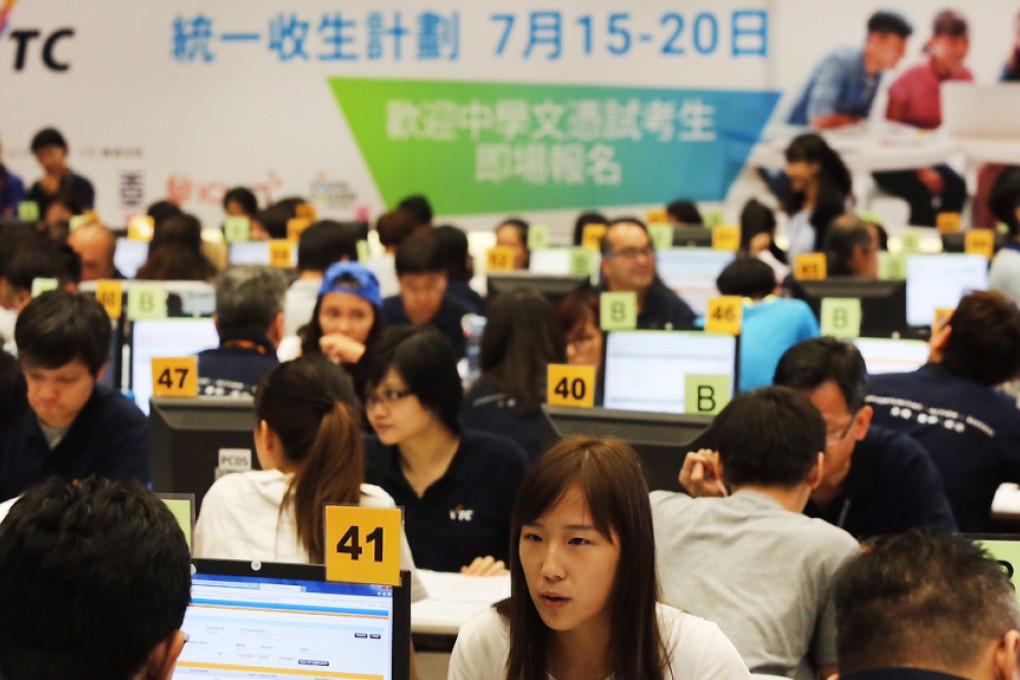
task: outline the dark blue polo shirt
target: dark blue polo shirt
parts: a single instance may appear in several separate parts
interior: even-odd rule
[[[71,480],[95,475],[116,480],[136,479],[144,483],[149,482],[149,437],[146,417],[132,402],[111,388],[97,383],[91,396],[58,445],[51,450],[33,412],[29,412],[19,425],[0,438],[0,501],[15,497],[47,477],[58,476]]]
[[[60,192],[66,192],[75,196],[81,202],[83,209],[90,210],[94,207],[95,194],[93,186],[88,179],[73,172],[69,172],[61,181],[58,193],[48,193],[43,189],[41,181],[37,181],[31,186],[26,200],[37,202],[40,212],[40,218],[45,219],[46,212],[51,203],[56,199]]]
[[[461,422],[466,427],[513,439],[524,451],[531,463],[541,455],[541,431],[542,415],[540,410],[527,415],[516,414],[517,402],[514,397],[507,394],[492,380],[483,376],[470,389],[464,399]]]
[[[247,396],[253,394],[256,386],[263,376],[279,365],[274,346],[264,337],[234,335],[221,335],[221,343],[219,348],[202,351],[198,355],[199,393],[204,396]]]
[[[841,680],[965,680],[962,677],[943,673],[936,671],[908,668],[889,668],[885,669],[874,669],[852,673],[840,674]]]
[[[954,374],[940,364],[927,364],[913,373],[880,375],[870,378],[868,402],[875,410],[874,422],[909,435],[925,447],[939,471],[960,531],[966,533],[983,533],[989,530],[991,505],[998,486],[1005,482],[1020,482],[1020,414],[1015,401],[992,388]]]
[[[689,306],[671,290],[660,284],[654,282],[648,291],[644,305],[637,316],[637,325],[638,329],[671,330],[693,329],[695,325],[696,316]]]
[[[444,296],[438,312],[428,323],[437,329],[451,341],[455,356],[459,359],[465,357],[466,345],[463,327],[461,323],[463,316],[472,312],[465,304],[447,292]],[[384,323],[388,326],[410,325],[410,321],[406,313],[401,295],[396,295],[386,298],[383,303],[382,316]]]
[[[523,451],[510,440],[481,432],[466,430],[462,433],[460,445],[446,473],[419,498],[402,473],[398,446],[386,447],[374,435],[365,438],[368,460],[366,481],[384,488],[405,511],[405,530],[417,567],[437,571],[458,571],[477,557],[491,555],[501,560],[507,561],[510,536],[510,516],[518,488],[524,476],[526,461]]]
[[[823,509],[810,500],[804,511],[808,516],[817,517],[842,528],[859,539],[882,534],[899,533],[914,527],[928,526],[946,531],[957,531],[951,509],[943,491],[941,478],[925,449],[910,437],[873,424],[863,440],[857,443],[852,454],[851,466],[843,485],[842,493]]]
[[[465,305],[470,311],[470,312],[481,316],[485,316],[485,300],[481,295],[471,288],[467,282],[461,281],[450,280],[447,289],[447,294],[455,298]]]

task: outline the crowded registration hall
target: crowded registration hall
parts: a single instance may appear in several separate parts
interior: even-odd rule
[[[1003,1],[956,9],[914,0],[892,7],[784,0],[737,9],[687,1],[595,15],[499,8],[420,11],[419,3],[357,15],[315,2],[295,13],[253,2],[270,20],[265,34],[214,8],[132,9],[174,42],[135,46],[139,62],[175,69],[165,96],[208,98],[210,126],[225,103],[208,83],[247,101],[209,132],[191,112],[175,121],[110,123],[108,114],[49,106],[22,83],[86,82],[97,63],[133,82],[135,64],[112,46],[84,48],[86,24],[32,42],[25,25],[53,20],[56,10],[9,3],[0,14],[0,49],[17,40],[16,99],[0,117],[0,679],[335,678],[449,680],[1004,680],[1020,677],[1020,611],[1013,579],[1020,562],[1020,41],[1020,15]],[[675,28],[654,59],[636,54],[660,35],[640,33],[641,22]],[[265,74],[267,90],[240,95],[242,67]],[[816,22],[839,23],[847,35],[792,37]],[[670,56],[686,58],[690,74],[660,74]],[[615,65],[626,60],[649,71],[632,83]],[[250,122],[284,105],[278,127]],[[329,111],[314,109],[327,77]],[[514,58],[520,73],[497,75]]]

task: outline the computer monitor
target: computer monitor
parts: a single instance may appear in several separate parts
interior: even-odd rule
[[[657,272],[664,283],[686,302],[696,314],[702,315],[707,313],[708,299],[720,295],[715,283],[721,271],[734,260],[736,253],[702,248],[674,248],[656,252]]]
[[[988,259],[980,255],[954,254],[935,255],[912,255],[907,257],[907,322],[913,326],[929,326],[933,323],[937,309],[955,309],[964,295],[975,290],[986,290],[988,286]]]
[[[195,559],[192,563],[191,599],[182,627],[189,639],[177,662],[174,678],[288,678],[300,676],[311,678],[371,678],[381,680],[404,680],[410,676],[410,601],[409,572],[401,571],[401,587],[327,582],[323,566]]]
[[[863,358],[869,375],[879,375],[889,373],[901,373],[914,371],[927,362],[930,351],[929,344],[921,340],[905,339],[877,338],[858,338],[853,341]]]
[[[590,283],[588,276],[566,275],[545,275],[537,274],[527,271],[515,271],[513,272],[490,273],[487,278],[487,300],[491,302],[496,297],[516,288],[527,288],[538,292],[545,296],[550,302],[555,307],[570,293]]]
[[[155,320],[140,320],[132,323],[130,348],[131,354],[130,388],[134,393],[135,402],[144,413],[149,414],[149,401],[153,393],[151,366],[151,359],[156,358],[183,357],[194,355],[203,350],[218,347],[219,338],[214,321],[209,318],[194,319],[190,318],[170,318]]]
[[[942,245],[942,249],[944,253],[964,253],[966,248],[966,232],[960,232],[958,233],[947,233],[941,235]],[[996,253],[1007,244],[1007,235],[997,232],[995,235],[993,248]]]
[[[270,241],[266,240],[231,243],[229,247],[228,260],[228,265],[270,265]],[[291,267],[297,267],[297,247],[292,247],[291,252]]]
[[[626,410],[681,414],[685,413],[686,381],[689,376],[721,376],[729,381],[729,397],[734,394],[738,384],[738,342],[735,336],[691,331],[642,331],[610,332],[606,342],[604,404],[606,408]]]
[[[216,479],[223,474],[260,468],[253,444],[255,421],[252,398],[239,398],[200,397],[196,398],[153,398],[149,422],[150,444],[150,471],[153,489],[160,492],[193,494],[199,507],[205,494]]]
[[[870,280],[851,277],[833,277],[828,279],[816,281],[793,280],[790,286],[792,296],[806,301],[816,317],[820,318],[821,301],[826,298],[848,298],[861,300],[861,322],[860,335],[867,337],[890,337],[907,333],[907,303],[906,282],[896,280]]]
[[[34,236],[38,234],[35,223],[33,222],[14,219],[0,219],[0,240],[15,239],[20,239],[29,236]]]
[[[673,235],[673,244],[674,248],[712,248],[712,229],[704,226],[683,225],[681,226],[674,226]]]
[[[562,438],[570,435],[613,436],[624,440],[634,448],[642,462],[650,489],[682,490],[678,478],[685,452],[700,448],[699,440],[712,423],[714,417],[703,415],[677,415],[596,408],[588,409],[542,406],[542,451],[547,450]]]
[[[572,253],[577,249],[573,248],[549,248],[547,249],[537,249],[530,251],[529,271],[535,274],[556,275],[570,275],[572,270]],[[601,256],[599,252],[592,250],[591,253],[594,259],[594,271],[599,272]]]
[[[114,265],[121,274],[128,279],[135,279],[138,270],[147,262],[149,243],[146,241],[125,239],[120,237],[116,242],[114,257]]]

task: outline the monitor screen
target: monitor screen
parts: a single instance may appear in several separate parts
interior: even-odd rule
[[[674,226],[673,237],[673,246],[679,248],[710,248],[712,245],[712,229],[704,226],[686,225]]]
[[[979,255],[955,254],[913,255],[907,257],[907,319],[911,326],[929,326],[934,322],[936,310],[942,308],[955,309],[961,299],[967,292],[975,290],[986,290],[988,285],[988,259]]]
[[[817,281],[794,280],[790,283],[792,296],[804,300],[808,303],[816,317],[820,319],[821,301],[826,298],[842,298],[859,299],[861,303],[861,322],[860,335],[867,337],[889,337],[907,332],[906,296],[907,297],[905,281],[889,280],[871,280],[848,277],[834,277],[829,279]]]
[[[867,371],[869,375],[879,375],[889,373],[901,373],[913,371],[926,363],[930,352],[930,347],[926,342],[919,340],[880,338],[858,338],[853,341],[865,361]]]
[[[657,272],[664,283],[687,303],[697,315],[707,314],[708,299],[720,295],[715,283],[721,271],[735,259],[735,253],[701,248],[675,248],[656,252]]]
[[[193,494],[199,508],[207,490],[220,475],[260,468],[253,441],[255,422],[252,398],[194,398],[156,398],[152,400],[152,409],[149,420],[151,475],[153,489],[162,492]]]
[[[247,573],[231,573],[230,565],[238,564],[237,572],[244,568],[244,563],[194,560],[190,602],[182,628],[189,638],[177,663],[174,678],[228,678],[251,677],[280,680],[292,677],[406,679],[410,648],[408,587],[326,582],[322,566],[259,564],[246,569]]]
[[[622,439],[633,447],[641,460],[650,489],[681,490],[678,479],[685,451],[700,449],[699,438],[706,432],[713,421],[713,417],[705,415],[681,415],[614,410],[601,408],[583,409],[543,405],[542,450],[547,450],[562,438],[571,435],[584,435],[597,437],[612,436]]]
[[[680,414],[685,412],[685,383],[688,376],[699,375],[723,376],[729,379],[731,397],[737,385],[737,340],[735,336],[683,331],[625,331],[609,333],[606,346],[604,403],[605,408]]]
[[[124,238],[117,239],[114,257],[114,265],[121,274],[128,279],[135,279],[138,270],[147,261],[149,243],[145,241],[131,240]]]
[[[548,249],[538,249],[530,251],[529,271],[535,274],[560,275],[571,275],[571,259],[572,248],[550,248]],[[599,271],[601,257],[599,252],[591,251],[595,260],[595,271]]]
[[[172,318],[168,319],[136,321],[132,324],[131,337],[131,388],[134,393],[135,402],[144,413],[149,414],[149,401],[153,392],[151,362],[152,358],[181,357],[194,355],[203,350],[218,347],[219,340],[214,321],[210,318],[195,319],[187,318]]]
[[[266,240],[259,241],[236,242],[229,245],[228,265],[270,265],[270,241]],[[297,248],[293,247],[291,251],[291,266],[296,268],[297,260]]]
[[[589,284],[589,279],[585,276],[555,275],[540,275],[527,271],[518,272],[490,273],[487,278],[487,300],[490,301],[501,294],[520,287],[532,289],[544,295],[554,307],[567,295],[582,286]]]

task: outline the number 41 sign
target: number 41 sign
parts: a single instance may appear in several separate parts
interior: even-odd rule
[[[376,508],[346,505],[328,505],[324,508],[326,580],[332,581],[400,586],[400,566],[402,512],[400,508]]]

